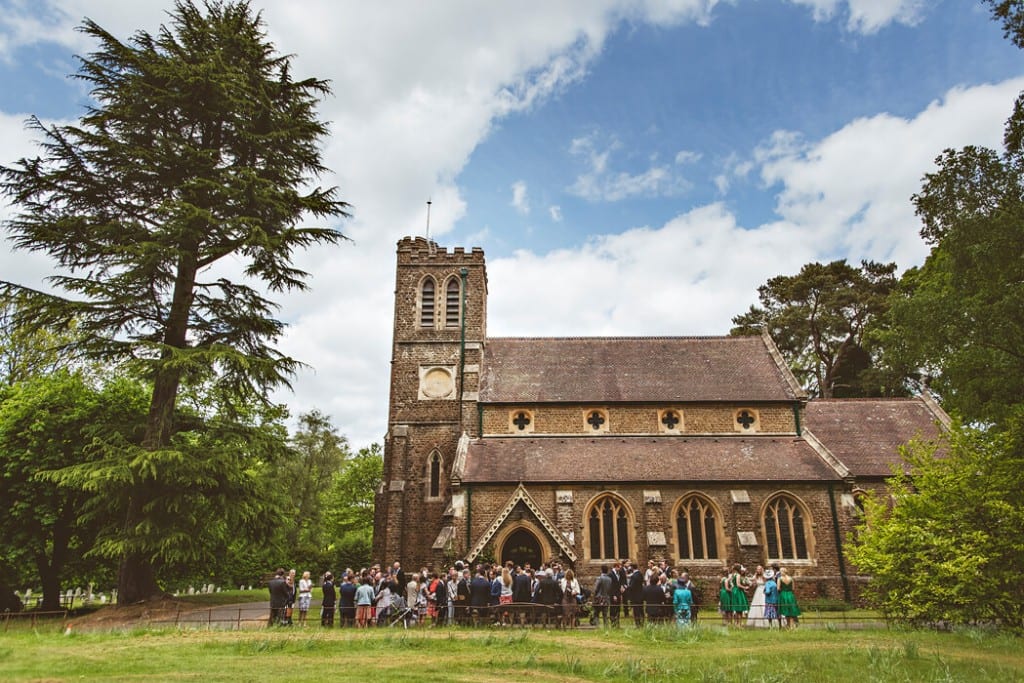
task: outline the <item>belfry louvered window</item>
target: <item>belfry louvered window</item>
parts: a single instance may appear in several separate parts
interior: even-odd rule
[[[434,327],[435,315],[435,281],[429,277],[422,282],[420,294],[420,327],[430,328]]]
[[[446,327],[458,327],[460,323],[460,281],[454,277],[449,279],[446,286],[445,311],[445,323]]]

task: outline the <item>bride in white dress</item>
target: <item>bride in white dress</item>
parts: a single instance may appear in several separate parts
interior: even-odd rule
[[[747,616],[747,626],[760,627],[768,627],[768,623],[765,618],[765,600],[764,587],[766,582],[763,566],[759,565],[756,570],[754,580],[756,587],[755,591],[751,600]]]

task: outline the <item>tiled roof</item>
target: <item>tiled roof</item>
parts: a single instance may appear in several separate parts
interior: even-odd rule
[[[506,437],[478,439],[470,442],[462,479],[464,483],[610,482],[723,481],[834,481],[840,478],[804,440],[794,437],[678,437],[610,437],[581,437]]]
[[[589,338],[489,338],[486,343],[481,371],[480,401],[493,403],[588,402],[680,402],[713,401],[748,402],[794,400],[795,394],[764,340],[758,336],[745,337]]]
[[[818,399],[808,402],[805,414],[805,425],[823,444],[836,457],[857,477],[883,477],[892,475],[891,465],[901,463],[897,448],[915,438],[935,439],[939,434],[938,417],[921,398],[907,399]]]

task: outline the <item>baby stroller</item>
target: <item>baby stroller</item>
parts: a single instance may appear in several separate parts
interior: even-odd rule
[[[400,621],[403,625],[403,628],[408,628],[411,624],[415,624],[417,620],[417,615],[415,609],[407,605],[403,597],[399,595],[393,595],[391,601],[390,626],[395,627]]]

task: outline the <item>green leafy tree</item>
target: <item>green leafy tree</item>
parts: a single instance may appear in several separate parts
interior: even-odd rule
[[[799,380],[810,394],[822,397],[865,396],[902,393],[900,382],[883,378],[881,374],[869,372],[874,367],[874,360],[866,346],[865,336],[870,324],[887,309],[887,297],[896,284],[895,263],[884,264],[863,261],[860,268],[851,266],[842,259],[825,264],[807,263],[796,276],[776,276],[758,289],[760,304],[733,318],[732,335],[752,335],[767,330]]]
[[[329,417],[315,409],[299,416],[299,427],[289,440],[290,450],[288,457],[281,463],[281,477],[289,494],[294,512],[291,516],[287,540],[290,547],[302,556],[326,547],[328,540],[324,532],[323,511],[329,488],[349,454],[347,441],[332,424]]]
[[[80,370],[86,370],[79,364],[75,364],[71,358],[61,353],[61,349],[73,338],[74,329],[55,334],[47,330],[22,328],[16,323],[17,305],[15,297],[0,294],[0,387],[8,386],[40,376],[75,367]]]
[[[41,582],[43,598],[42,609],[58,610],[62,583],[69,564],[80,561],[93,548],[98,528],[97,519],[87,519],[82,513],[89,503],[90,494],[77,487],[61,486],[45,476],[47,472],[91,462],[97,455],[93,440],[116,438],[127,445],[141,442],[147,404],[146,389],[138,383],[124,379],[113,380],[101,388],[94,388],[79,374],[60,371],[17,383],[5,391],[0,402],[0,498],[4,501],[5,513],[0,519],[0,544],[14,555],[15,577],[31,586]]]
[[[77,125],[47,126],[34,117],[28,124],[42,137],[42,155],[0,169],[0,186],[19,211],[4,226],[17,248],[47,253],[65,272],[50,279],[61,296],[19,289],[22,326],[57,330],[75,321],[82,338],[71,345],[73,351],[106,363],[128,361],[153,387],[141,450],[132,450],[102,471],[116,476],[124,494],[115,497],[125,506],[123,529],[103,547],[122,553],[118,584],[121,597],[129,603],[159,594],[154,567],[176,555],[174,540],[207,530],[189,523],[175,528],[154,515],[166,512],[169,495],[189,490],[187,475],[169,484],[163,479],[169,467],[187,473],[180,459],[198,456],[194,483],[201,484],[211,462],[202,458],[202,444],[177,433],[175,403],[182,387],[209,382],[227,411],[261,400],[271,388],[287,383],[298,363],[273,347],[284,326],[274,316],[276,305],[262,293],[304,288],[307,275],[291,263],[295,250],[343,239],[335,228],[299,226],[305,216],[326,217],[347,215],[333,188],[310,187],[310,181],[323,172],[319,144],[328,131],[314,111],[319,98],[330,92],[324,80],[291,78],[290,57],[278,55],[266,36],[263,23],[246,2],[207,2],[202,9],[180,0],[155,36],[141,30],[124,43],[88,19],[80,30],[99,44],[97,50],[83,59],[77,77],[91,88],[93,103]],[[215,453],[223,472],[240,466],[225,449]],[[185,506],[178,502],[180,521],[190,516]],[[242,277],[228,275],[237,267]]]
[[[954,623],[993,622],[1019,629],[1024,628],[1024,577],[1019,569],[1024,565],[1024,538],[1020,533],[1024,520],[1024,410],[1018,408],[1007,430],[983,430],[956,425],[941,443],[912,442],[902,453],[910,468],[909,474],[896,474],[890,481],[892,501],[870,498],[851,558],[861,571],[873,577],[866,590],[874,602],[892,619],[914,623],[950,622]]]
[[[917,368],[943,400],[944,406],[969,420],[1000,424],[1024,398],[1024,258],[1024,149],[1012,138],[1024,122],[1024,110],[1018,109],[1009,121],[1004,153],[977,147],[946,151],[936,159],[938,170],[925,176],[922,190],[912,198],[923,223],[921,235],[933,248],[922,267],[908,270],[892,300],[887,322],[879,336],[890,362]]]
[[[371,444],[346,461],[332,482],[324,515],[326,532],[332,540],[333,558],[339,568],[346,567],[358,568],[367,565],[371,557],[375,494],[381,484],[383,476],[383,459],[381,445]]]

